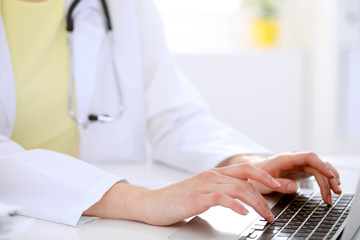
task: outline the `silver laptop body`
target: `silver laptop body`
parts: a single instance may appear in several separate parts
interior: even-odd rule
[[[339,212],[338,217],[332,217],[327,213],[328,218],[336,222],[332,228],[327,231],[320,230],[326,233],[322,233],[316,226],[309,235],[299,234],[299,230],[297,230],[287,236],[286,235],[274,234],[271,237],[264,234],[257,234],[261,231],[264,231],[270,227],[259,215],[252,211],[245,217],[238,214],[229,209],[221,207],[213,207],[204,213],[193,218],[193,219],[169,236],[170,240],[192,240],[211,239],[215,240],[270,239],[342,239],[346,240],[355,239],[360,239],[359,226],[360,228],[360,178],[357,187],[356,194],[350,193],[345,193],[338,196],[334,196],[334,204],[326,207]],[[302,189],[297,194],[297,196],[311,196],[306,200],[306,204],[313,200],[316,211],[322,207],[326,208],[322,200],[316,203],[319,198],[319,194],[314,192],[314,190]],[[278,194],[273,194],[266,197],[273,211],[277,206],[284,195]],[[305,216],[299,221],[300,227],[305,227],[306,221],[316,213],[311,213],[312,215]],[[279,217],[284,214],[289,207],[285,207],[282,211],[275,215],[276,219],[274,224],[280,221]],[[295,219],[296,213],[294,213],[290,220],[284,226],[290,226],[290,221]],[[325,223],[325,217],[318,224]],[[261,224],[268,226],[261,230]],[[293,198],[288,204],[294,203]],[[317,237],[314,234],[318,229]],[[307,224],[311,227],[311,223]],[[256,228],[260,228],[259,232]]]

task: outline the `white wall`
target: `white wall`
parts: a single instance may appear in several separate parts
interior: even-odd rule
[[[181,67],[197,86],[211,107],[215,116],[230,124],[265,146],[275,151],[286,151],[296,149],[301,149],[303,145],[302,122],[303,111],[301,102],[303,62],[302,54],[296,51],[276,51],[267,53],[247,51],[223,54],[176,54],[175,59]]]
[[[344,7],[352,10],[359,4],[359,0],[292,0],[283,5],[283,29],[279,45],[272,50],[258,51],[251,47],[249,33],[249,12],[243,9],[231,12],[211,13],[165,13],[164,18],[170,47],[175,59],[184,71],[196,84],[212,108],[215,115],[234,126],[251,137],[274,151],[299,150],[309,150],[327,154],[360,154],[360,136],[349,137],[346,132],[347,97],[349,90],[345,87],[349,85],[345,77],[347,65],[345,59],[350,46],[349,39],[351,37],[351,46],[358,46],[360,42],[351,31],[357,27],[349,27],[343,16],[349,16],[341,12]]]
[[[310,137],[312,146],[319,151],[327,153],[338,154],[351,154],[360,153],[360,136],[349,137],[345,130],[347,129],[345,117],[348,113],[346,98],[349,92],[348,72],[349,62],[349,54],[354,45],[360,45],[360,35],[358,31],[358,39],[354,38],[353,29],[349,28],[349,23],[343,20],[349,16],[341,10],[350,6],[350,2],[355,8],[354,2],[359,7],[357,12],[360,20],[360,2],[356,0],[333,1],[321,0],[318,7],[317,11],[320,17],[314,26],[316,34],[313,38],[312,47],[313,68],[311,76],[313,84],[308,86],[313,88],[312,121],[312,129]],[[351,111],[360,111],[360,104],[357,109],[351,109]],[[360,95],[360,89],[357,89],[357,94]],[[360,77],[357,81],[359,83]]]

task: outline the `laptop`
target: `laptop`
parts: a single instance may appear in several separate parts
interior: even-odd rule
[[[269,223],[252,210],[245,218],[229,209],[221,207],[214,207],[202,214],[195,217],[168,237],[172,240],[199,240],[203,239],[224,240],[271,239],[339,239],[347,240],[354,239],[360,239],[360,178],[357,187],[356,194],[350,193],[344,193],[332,196],[333,201],[333,205],[328,205],[323,202],[320,192],[312,189],[300,189],[295,195],[285,195],[276,193],[266,197],[271,206],[275,219],[274,223]]]

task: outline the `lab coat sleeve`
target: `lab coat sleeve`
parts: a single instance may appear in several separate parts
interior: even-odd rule
[[[213,167],[226,158],[240,154],[272,154],[269,150],[261,146],[211,115],[207,106],[194,86],[179,70],[174,63],[168,50],[164,39],[161,21],[158,11],[150,1],[142,1],[141,19],[142,31],[142,39],[147,39],[143,43],[144,72],[147,77],[145,86],[149,137],[152,143],[153,158],[157,161],[193,172],[197,172]]]
[[[4,137],[0,136],[0,201],[6,203],[17,205],[20,209],[18,214],[65,224],[72,226],[78,226],[92,219],[91,217],[81,217],[83,212],[95,203],[100,200],[104,193],[116,183],[120,180],[118,176],[114,175],[82,161],[63,154],[45,150],[34,150],[26,151],[15,143]]]

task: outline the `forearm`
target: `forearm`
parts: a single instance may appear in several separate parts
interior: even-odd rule
[[[151,220],[151,217],[148,217],[149,213],[155,210],[154,215],[158,215],[162,210],[155,206],[153,206],[158,201],[152,202],[152,198],[156,195],[155,190],[145,188],[124,183],[117,183],[108,190],[99,201],[86,210],[83,214],[85,216],[93,216],[105,218],[111,218],[133,220],[158,225],[162,225],[164,224],[157,221]],[[259,161],[260,157],[253,155],[238,155],[227,159],[220,163],[218,167],[242,163],[246,163],[254,161]],[[161,198],[159,196],[155,196],[155,199]]]

